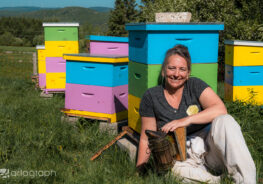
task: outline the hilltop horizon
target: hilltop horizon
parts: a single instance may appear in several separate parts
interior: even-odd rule
[[[62,1],[58,0],[47,0],[44,2],[45,1],[26,0],[28,1],[20,0],[3,0],[1,1],[0,2],[0,8],[6,8],[25,7],[30,7],[49,8],[56,8],[75,7],[83,7],[85,8],[96,7],[94,8],[99,7],[114,8],[115,2],[115,0],[99,0],[101,1],[93,0],[88,0],[90,1],[82,0],[77,0],[79,1],[71,0],[66,0]],[[136,0],[137,4],[141,4],[141,0]]]

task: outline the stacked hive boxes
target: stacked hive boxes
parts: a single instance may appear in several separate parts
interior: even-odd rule
[[[249,41],[236,41],[226,40],[225,43],[226,44],[225,49],[225,99],[233,101],[238,100],[255,104],[263,105],[263,42]]]
[[[217,92],[217,70],[218,66],[217,62],[218,58],[218,52],[219,30],[223,30],[224,26],[223,24],[208,23],[179,23],[175,24],[161,23],[141,23],[137,24],[127,24],[126,28],[129,32],[129,76],[128,121],[129,126],[138,132],[140,132],[141,125],[138,111],[141,97],[148,88],[158,85],[158,79],[160,76],[161,67],[167,50],[173,47],[177,44],[181,44],[187,46],[191,55],[192,67],[191,75],[202,79],[210,85],[215,92]]]
[[[56,91],[64,91],[65,89],[66,62],[63,58],[63,54],[74,54],[79,52],[78,35],[78,29],[79,23],[43,23],[44,31],[45,42],[46,70],[46,86],[45,91],[46,93]]]
[[[111,123],[126,119],[127,119],[128,97],[128,56],[116,56],[110,55],[106,56],[92,55],[85,53],[83,54],[69,55],[65,55],[66,63],[66,74],[67,72],[66,80],[65,103],[65,113],[74,116],[83,116],[92,118],[109,120]]]
[[[43,89],[44,87],[45,89],[46,83],[46,71],[45,54],[45,46],[43,45],[37,45],[36,47],[37,51],[38,65],[38,74],[39,84],[39,88]]]
[[[85,38],[89,38],[90,42],[90,54],[101,55],[117,55],[128,56],[128,47],[129,49],[128,42],[128,38],[126,37],[121,37],[105,36],[101,36],[91,35],[88,37]]]

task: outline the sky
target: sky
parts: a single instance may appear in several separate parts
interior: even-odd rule
[[[13,7],[26,6],[43,7],[41,8],[50,7],[54,7],[52,8],[61,7],[75,6],[88,7],[96,7],[98,6],[109,7],[113,8],[115,0],[0,0],[0,7]],[[135,0],[138,2],[136,3],[140,2],[140,0]]]

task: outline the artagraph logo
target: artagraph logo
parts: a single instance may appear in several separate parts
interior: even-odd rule
[[[3,168],[4,169],[0,169],[0,178],[18,177],[33,177],[31,178],[38,177],[43,177],[56,176],[56,171],[50,170],[11,170]]]
[[[0,178],[8,178],[9,176],[9,169],[0,169]]]

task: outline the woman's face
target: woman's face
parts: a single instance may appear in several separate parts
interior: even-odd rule
[[[167,61],[168,61],[163,72],[164,77],[165,75],[166,85],[169,85],[172,89],[177,89],[183,86],[183,85],[188,78],[190,73],[187,66],[187,61],[182,57],[178,55],[173,55],[169,57]]]

